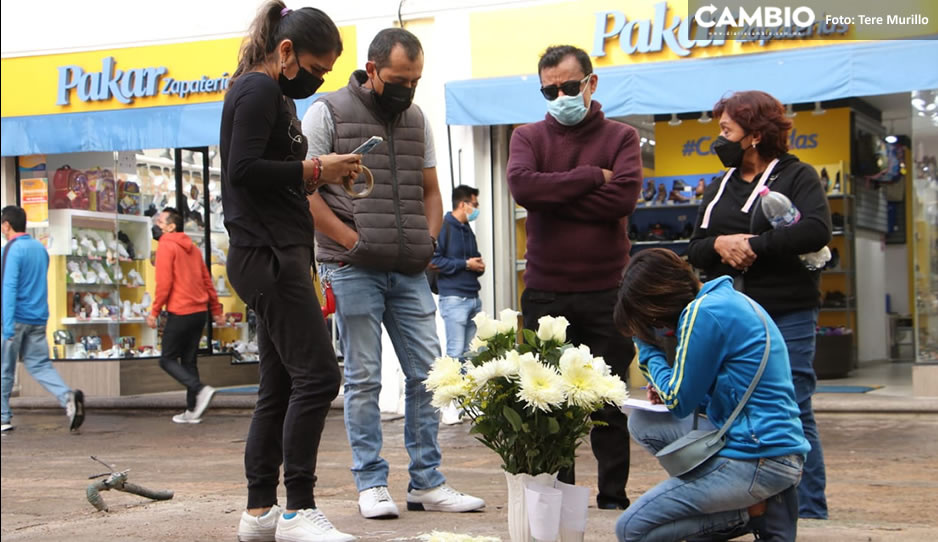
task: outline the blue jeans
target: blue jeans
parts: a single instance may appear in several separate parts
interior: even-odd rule
[[[481,311],[482,306],[481,297],[439,296],[439,309],[445,324],[446,340],[446,355],[458,359],[463,357],[469,344],[476,333],[476,326],[472,319],[475,315]]]
[[[828,519],[828,509],[825,495],[826,481],[825,466],[822,447],[812,406],[812,399],[816,386],[816,376],[813,366],[815,351],[818,309],[811,309],[771,315],[786,342],[789,354],[795,392],[804,433],[811,447],[805,461],[802,479],[797,489],[799,504],[799,514],[800,518]]]
[[[797,483],[801,473],[803,459],[799,454],[755,460],[741,460],[715,456],[685,475],[667,479],[644,494],[621,515],[616,524],[616,536],[619,541],[677,541],[692,538],[700,538],[741,527],[749,522],[748,507],[774,496]],[[629,417],[629,429],[633,439],[653,454],[691,429],[692,416],[679,420],[669,413],[657,413],[636,410]],[[701,418],[698,429],[713,429],[712,424]]]
[[[4,338],[2,346],[2,389],[2,423],[11,422],[10,398],[15,378],[16,360],[21,357],[26,369],[33,378],[58,400],[61,406],[65,407],[70,390],[49,359],[49,349],[46,334],[46,325],[36,325],[15,323],[14,336],[8,339]]]
[[[424,272],[413,275],[376,271],[348,265],[325,264],[323,276],[330,275],[337,306],[337,318],[344,361],[344,418],[353,456],[352,470],[358,490],[387,485],[389,463],[380,456],[382,445],[381,418],[378,399],[381,387],[381,325],[386,328],[405,376],[405,414],[404,443],[410,457],[409,471],[411,488],[427,489],[442,485],[446,478],[437,470],[441,463],[441,454],[437,439],[440,413],[431,405],[432,396],[423,383],[435,358],[441,354],[436,329],[436,307]]]

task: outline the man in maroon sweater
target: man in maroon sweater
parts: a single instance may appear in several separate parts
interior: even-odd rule
[[[628,260],[627,218],[635,207],[642,181],[640,146],[635,128],[605,118],[599,103],[591,98],[598,81],[586,51],[570,46],[550,47],[539,60],[538,70],[548,110],[545,120],[517,128],[511,139],[508,172],[508,184],[515,201],[528,210],[525,285],[521,301],[525,327],[535,329],[540,316],[565,316],[570,323],[566,336],[574,344],[587,344],[595,355],[603,356],[613,371],[624,380],[635,351],[631,341],[620,334],[614,326],[613,313],[619,281]],[[626,417],[616,407],[606,407],[592,417],[609,425],[593,428],[590,442],[598,464],[599,491],[597,505],[603,509],[628,508],[629,500],[624,492],[629,472],[629,437]],[[574,468],[558,476],[563,482],[574,483]]]

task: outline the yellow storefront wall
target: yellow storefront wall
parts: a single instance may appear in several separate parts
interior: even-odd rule
[[[223,39],[72,53],[1,59],[0,67],[4,76],[0,80],[0,92],[3,96],[0,113],[4,117],[10,117],[168,106],[222,101],[225,96],[221,90],[191,93],[183,97],[179,94],[166,94],[162,90],[168,79],[180,82],[229,77],[236,67],[241,38]],[[166,67],[166,74],[161,74],[155,95],[133,98],[128,105],[111,96],[108,100],[81,102],[75,88],[67,91],[68,105],[58,105],[60,90],[61,67],[76,66],[86,73],[102,72],[104,59],[114,58],[114,77],[120,72]],[[345,50],[335,64],[332,72],[326,76],[320,92],[328,92],[346,86],[348,74],[356,68],[357,60],[356,26],[344,26],[339,28]]]

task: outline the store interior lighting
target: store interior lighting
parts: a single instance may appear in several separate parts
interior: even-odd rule
[[[682,124],[682,121],[678,118],[676,113],[671,113],[671,119],[667,123],[671,126],[677,126]]]
[[[812,115],[822,115],[826,113],[826,109],[825,111],[821,106],[821,102],[820,101],[816,101],[814,110],[812,111]]]
[[[798,112],[795,112],[793,108],[793,104],[787,104],[786,107],[786,114],[785,112],[786,117],[791,118],[792,118],[796,117],[797,113]]]
[[[701,116],[698,120],[698,122],[704,124],[708,123],[712,121],[712,119],[707,111],[702,111]]]
[[[911,98],[910,102],[912,107],[919,117],[924,117],[930,120],[934,126],[938,126],[938,90],[913,91],[911,93]]]
[[[897,136],[893,135],[887,135],[884,139],[885,142],[891,144],[895,144],[898,140]]]

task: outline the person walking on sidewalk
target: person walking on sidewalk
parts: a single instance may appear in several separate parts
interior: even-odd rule
[[[342,52],[342,41],[336,25],[323,11],[310,7],[291,10],[278,0],[266,2],[260,9],[245,40],[223,105],[220,135],[222,194],[226,228],[231,240],[226,266],[230,284],[247,305],[255,311],[259,357],[259,391],[243,454],[248,489],[247,510],[242,513],[237,536],[243,542],[279,541],[284,542],[340,542],[356,539],[336,529],[317,506],[314,493],[318,449],[327,414],[340,386],[340,372],[311,277],[314,245],[314,226],[306,197],[322,183],[341,183],[344,176],[355,178],[361,167],[359,154],[307,156],[307,145],[292,100],[312,97]],[[276,505],[281,464],[286,495],[286,511]]]
[[[47,292],[48,253],[43,245],[26,233],[27,216],[23,208],[10,205],[0,210],[0,230],[7,241],[3,248],[0,265],[2,280],[2,383],[2,432],[13,430],[10,398],[14,383],[17,358],[21,358],[27,371],[41,385],[65,408],[70,431],[77,431],[82,424],[85,416],[83,394],[81,390],[72,390],[67,386],[50,360],[46,328],[49,315]]]
[[[453,210],[445,215],[432,263],[438,270],[439,309],[445,325],[446,337],[446,355],[458,359],[463,357],[471,340],[475,336],[476,328],[472,318],[481,311],[482,305],[479,295],[480,286],[479,277],[486,269],[478,249],[475,236],[468,223],[477,219],[480,213],[478,197],[479,189],[461,184],[453,190],[452,197]],[[441,421],[445,424],[455,424],[460,422],[461,416],[458,408],[451,404],[441,409]]]
[[[159,242],[156,254],[156,289],[151,311],[147,318],[147,324],[152,328],[157,328],[157,318],[165,305],[168,315],[162,338],[160,367],[187,389],[186,411],[173,417],[172,422],[195,424],[199,423],[215,392],[214,388],[200,382],[197,364],[198,347],[207,319],[207,308],[210,308],[215,324],[224,325],[222,308],[201,252],[184,231],[184,218],[175,208],[167,207],[157,217],[153,231],[155,239]]]
[[[507,174],[510,191],[518,204],[527,209],[525,289],[521,301],[525,328],[536,329],[541,316],[564,316],[569,322],[568,339],[575,344],[584,344],[609,364],[613,373],[625,381],[634,352],[632,343],[616,331],[612,316],[616,300],[616,289],[628,260],[630,246],[627,234],[627,218],[635,208],[643,178],[639,140],[636,130],[626,124],[605,119],[600,103],[592,98],[598,80],[587,52],[572,46],[549,47],[539,61],[538,70],[548,111],[544,120],[517,128],[511,139]],[[630,505],[625,490],[629,472],[629,440],[626,416],[617,407],[607,406],[593,414],[593,419],[604,423],[593,428],[590,437],[592,450],[598,465],[598,506],[603,509],[622,509]],[[574,483],[574,466],[557,474],[561,482]]]
[[[399,511],[387,489],[389,464],[380,455],[382,444],[381,418],[378,399],[381,386],[381,325],[386,326],[405,376],[405,442],[410,458],[407,509],[464,512],[484,508],[484,500],[452,490],[439,470],[441,453],[437,437],[440,418],[423,383],[440,349],[436,328],[436,308],[425,273],[432,256],[443,213],[432,136],[422,110],[411,103],[423,70],[424,54],[418,38],[406,30],[394,28],[380,31],[370,44],[366,69],[354,71],[347,86],[313,104],[304,117],[303,129],[310,139],[310,153],[349,152],[373,135],[387,140],[363,157],[374,177],[374,190],[368,198],[352,200],[343,190],[327,186],[310,197],[324,279],[330,281],[335,294],[345,373],[345,422],[353,454],[353,472],[359,493],[359,509],[365,518],[398,517]]]

